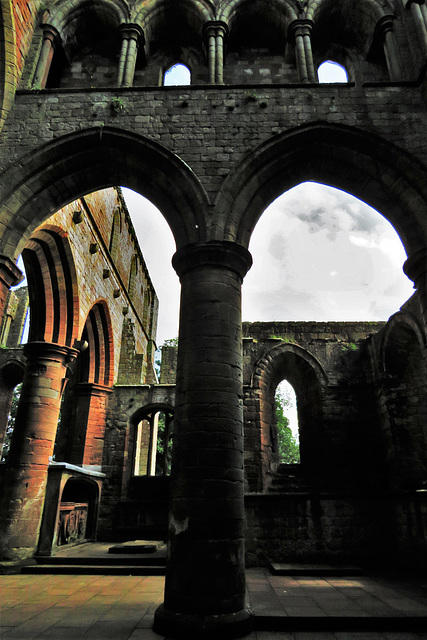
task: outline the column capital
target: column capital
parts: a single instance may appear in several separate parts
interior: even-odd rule
[[[380,35],[384,36],[388,32],[393,30],[393,22],[397,17],[393,14],[389,14],[381,17],[377,22],[375,28],[375,32],[374,39],[376,35]]]
[[[229,29],[227,24],[222,21],[206,21],[203,26],[203,36],[205,37],[221,35],[224,37],[227,37],[229,33]]]
[[[4,255],[0,255],[0,280],[4,282],[7,287],[15,286],[24,280],[24,276],[13,260]]]
[[[61,42],[61,37],[59,33],[55,27],[49,23],[45,23],[42,27],[43,31],[43,36],[44,40],[49,40],[54,48]]]
[[[288,31],[288,38],[293,44],[297,36],[311,35],[313,28],[314,24],[312,20],[306,19],[296,19],[289,24]]]
[[[124,23],[120,25],[120,30],[124,39],[131,39],[135,40],[139,44],[145,44],[145,40],[144,33],[142,29],[138,24],[134,23]]]
[[[232,242],[226,241],[213,241],[206,243],[197,243],[186,245],[175,253],[172,259],[173,266],[179,277],[194,269],[205,266],[215,266],[229,269],[236,272],[243,279],[252,264],[252,257],[248,250],[242,246]]]
[[[416,4],[421,5],[425,4],[425,0],[402,0],[404,5],[405,9],[410,9],[413,4]]]
[[[417,251],[408,257],[403,266],[403,270],[406,275],[416,284],[420,277],[427,273],[427,247],[426,247]]]
[[[39,341],[33,341],[35,342],[30,342],[24,345],[24,355],[29,361],[36,360],[60,361],[64,366],[71,364],[79,354],[79,351],[73,348],[54,343]],[[34,375],[38,375],[35,371]]]

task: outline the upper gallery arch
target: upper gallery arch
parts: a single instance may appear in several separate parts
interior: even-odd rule
[[[297,184],[308,181],[320,182],[349,192],[383,213],[397,231],[408,255],[427,245],[427,230],[425,204],[427,197],[427,171],[413,157],[381,138],[352,127],[321,122],[299,127],[275,137],[251,151],[227,178],[217,199],[216,205],[225,222],[223,231],[225,240],[234,240],[247,247],[253,229],[258,219],[267,206],[280,195]]]

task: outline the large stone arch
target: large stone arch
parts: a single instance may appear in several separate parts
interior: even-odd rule
[[[217,199],[217,208],[224,213],[225,226],[222,231],[226,239],[236,241],[244,246],[248,245],[252,231],[260,215],[271,202],[285,191],[305,181],[314,181],[327,184],[351,193],[382,213],[397,230],[408,256],[427,245],[427,171],[415,158],[382,138],[352,127],[321,122],[302,126],[275,137],[251,151],[227,178]]]
[[[280,342],[271,349],[267,350],[255,367],[252,379],[252,386],[259,399],[259,425],[261,448],[261,464],[264,490],[268,485],[268,477],[276,470],[278,462],[277,444],[274,431],[274,394],[279,383],[286,379],[293,387],[297,397],[300,434],[301,465],[307,473],[314,475],[317,463],[321,457],[319,453],[319,434],[321,430],[322,414],[322,390],[328,385],[328,378],[322,366],[315,356],[296,344]]]
[[[390,7],[388,1],[381,2],[378,0],[360,0],[356,3],[346,0],[318,0],[310,3],[306,13],[307,18],[316,22],[321,14],[325,12],[342,12],[355,11],[361,15],[374,22],[374,24],[382,17],[390,12]]]
[[[205,217],[207,198],[203,188],[189,167],[178,157],[157,143],[127,132],[108,127],[84,130],[58,139],[23,158],[20,163],[11,167],[1,176],[0,199],[2,205],[1,214],[5,227],[0,243],[0,252],[13,259],[17,258],[35,228],[58,209],[82,195],[106,187],[118,185],[126,186],[141,193],[160,209],[170,226],[178,248],[190,242],[206,240]]]

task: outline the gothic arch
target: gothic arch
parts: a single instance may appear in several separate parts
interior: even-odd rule
[[[178,247],[206,239],[205,225],[207,204],[207,195],[195,175],[182,160],[159,144],[128,132],[107,127],[84,130],[58,139],[29,154],[1,176],[0,199],[5,230],[0,241],[0,252],[16,259],[35,228],[54,212],[83,194],[90,193],[105,187],[119,185],[126,186],[141,193],[155,204],[163,214],[171,229]]]
[[[227,178],[217,199],[217,208],[224,213],[225,225],[223,231],[225,239],[236,241],[247,247],[254,227],[261,214],[270,203],[285,191],[305,181],[314,181],[327,184],[351,193],[383,213],[397,231],[408,255],[427,245],[426,205],[427,201],[427,171],[416,159],[389,142],[379,137],[352,127],[321,122],[299,127],[274,137],[249,153]]]
[[[317,359],[306,350],[295,344],[282,342],[266,352],[255,367],[252,382],[252,386],[259,398],[261,450],[261,460],[264,482],[268,474],[275,470],[278,462],[277,446],[274,430],[274,394],[279,383],[284,379],[288,380],[293,387],[297,397],[300,434],[301,466],[312,474],[321,458],[319,451],[319,434],[321,430],[322,416],[322,391],[326,388],[328,381],[326,373]]]
[[[72,252],[65,234],[62,229],[48,225],[34,233],[26,245],[22,253],[28,279],[31,314],[30,318],[29,341],[38,341],[43,340],[68,346],[72,346],[78,334],[79,328],[78,289],[76,272]]]

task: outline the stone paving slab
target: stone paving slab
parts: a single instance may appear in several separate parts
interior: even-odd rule
[[[265,569],[248,569],[247,574],[248,597],[257,629],[247,637],[251,640],[402,640],[427,639],[427,587],[419,582],[368,577],[346,578],[294,578],[287,576],[273,576]],[[0,576],[0,640],[164,640],[152,631],[154,612],[163,599],[164,578],[160,576],[36,576],[19,574]],[[363,626],[367,620],[387,623],[384,628],[345,628],[358,620]],[[341,628],[333,628],[337,621],[345,626]],[[285,624],[293,626],[290,630]]]

